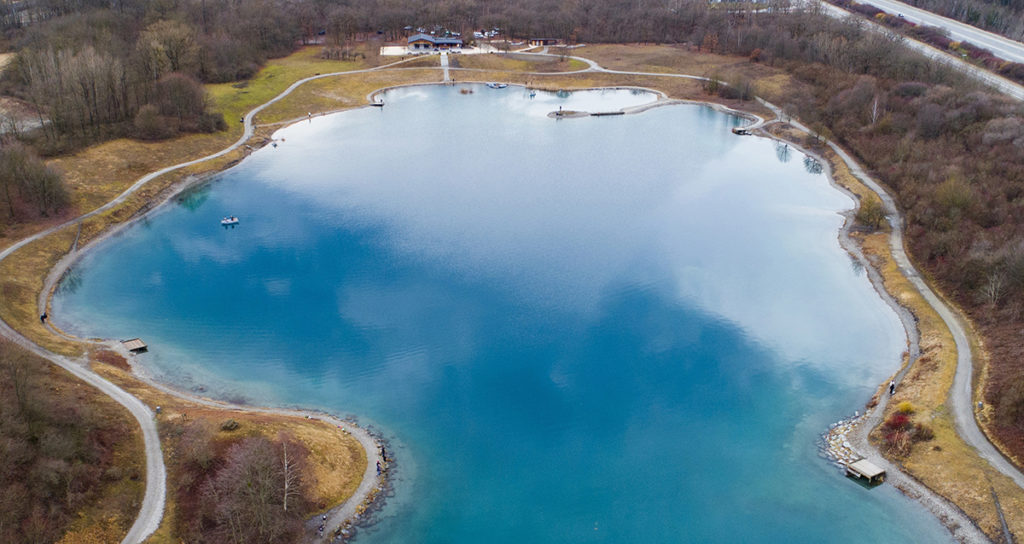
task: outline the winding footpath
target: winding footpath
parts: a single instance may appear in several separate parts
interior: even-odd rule
[[[957,350],[957,367],[948,402],[952,411],[959,436],[996,470],[1010,478],[1019,486],[1024,488],[1024,474],[1001,454],[980,430],[974,417],[971,385],[973,365],[971,347],[966,331],[956,314],[927,284],[913,265],[905,251],[903,237],[903,218],[892,196],[858,164],[856,160],[831,140],[828,145],[848,166],[852,174],[879,196],[893,231],[890,237],[890,250],[902,274],[909,280],[941,317],[953,335]],[[963,542],[989,542],[988,537],[957,507],[905,473],[900,468],[884,459],[867,439],[868,432],[880,423],[889,397],[881,394],[878,404],[850,439],[858,451],[873,453],[873,461],[885,468],[890,475],[890,481],[912,498],[919,501],[949,527],[957,539]],[[919,354],[916,326],[904,308],[896,311],[908,333],[911,362],[894,377],[898,384]],[[600,67],[596,62],[580,57],[570,57],[587,63],[590,71],[618,74],[708,80],[703,77],[689,75],[611,70]],[[788,123],[805,132],[813,134],[812,130],[785,115],[778,106],[758,98],[758,102],[773,111],[777,119],[788,119]],[[880,292],[885,292],[878,277],[871,279]],[[756,121],[747,128],[759,128],[764,125],[764,121]],[[882,297],[891,305],[896,302],[887,294]],[[1021,97],[1017,92],[1009,92],[1010,96]],[[981,72],[975,66],[969,68]]]
[[[48,360],[93,386],[126,408],[138,422],[142,431],[146,458],[146,488],[139,514],[121,544],[136,544],[142,542],[158,529],[163,517],[166,494],[166,468],[153,412],[137,398],[89,369],[87,360],[76,360],[56,354],[39,346],[16,331],[0,319],[0,333],[31,352]],[[258,113],[287,96],[303,84],[315,79],[378,71],[407,61],[402,61],[366,69],[321,74],[298,80],[274,98],[248,112],[243,119],[243,134],[236,142],[222,150],[204,157],[163,168],[142,177],[114,199],[94,210],[25,238],[0,251],[0,262],[24,246],[118,206],[147,183],[165,174],[223,156],[243,146],[255,133],[253,121]],[[376,465],[369,462],[367,472],[355,495],[332,512],[331,522],[337,519],[340,525],[343,510],[355,513],[356,509],[377,485]],[[348,423],[347,427],[366,450],[368,462],[380,457],[376,443],[368,434],[353,432],[358,428]],[[161,390],[192,401],[201,400],[167,388]],[[238,407],[249,411],[253,408]],[[372,471],[371,479],[365,478]],[[287,410],[280,413],[295,413]]]
[[[1019,487],[1024,488],[1024,473],[1004,457],[980,430],[974,417],[972,394],[972,373],[973,367],[971,345],[962,322],[948,304],[931,289],[911,262],[905,250],[903,236],[903,218],[893,197],[857,163],[855,159],[834,142],[829,141],[828,145],[848,166],[855,177],[876,193],[882,202],[892,229],[890,240],[890,250],[902,274],[909,280],[941,317],[953,335],[957,350],[957,368],[949,399],[959,435],[997,470],[1015,481]],[[592,70],[616,74],[667,77],[679,77],[703,80],[707,78],[689,75],[611,70],[602,68],[592,61],[578,57],[571,57],[587,62]],[[815,133],[800,123],[785,116],[781,108],[758,98],[760,103],[772,110],[778,119],[787,118],[790,125],[811,134]],[[917,356],[916,347],[911,352],[912,360]],[[897,380],[909,369],[909,365],[898,375]],[[755,123],[758,129],[764,123]]]
[[[910,262],[903,247],[902,218],[892,197],[876,182],[842,149],[830,142],[830,146],[847,164],[857,178],[879,195],[892,226],[891,251],[903,274],[909,279],[941,316],[953,334],[958,352],[957,369],[949,400],[959,435],[996,469],[1024,488],[1024,475],[1000,454],[979,429],[973,415],[971,392],[972,365],[970,344],[965,330],[951,308],[930,289]],[[166,472],[153,412],[138,399],[87,368],[87,361],[76,360],[53,353],[33,343],[0,320],[0,333],[32,352],[47,359],[95,387],[125,407],[138,421],[143,433],[147,463],[146,491],[138,517],[122,542],[128,544],[141,543],[158,528],[163,516],[166,492]],[[24,246],[117,206],[144,185],[164,174],[226,155],[244,145],[255,133],[253,121],[258,113],[286,97],[303,84],[317,79],[377,71],[400,64],[405,60],[372,68],[317,75],[298,80],[274,98],[248,112],[243,119],[243,134],[235,143],[217,153],[157,170],[141,178],[110,202],[88,213],[25,238],[0,252],[0,262]],[[381,486],[374,461],[381,460],[377,444],[365,430],[327,415],[311,412],[243,407],[193,397],[146,379],[151,386],[194,402],[249,411],[315,417],[345,428],[362,444],[367,453],[368,465],[355,496],[329,512],[328,526],[337,526],[357,516],[358,506]],[[583,57],[571,56],[589,66],[578,72],[598,72],[611,74],[707,80],[694,75],[611,70],[601,67],[598,63]],[[930,501],[946,502],[906,475],[903,490],[928,506]],[[968,534],[953,533],[969,542],[988,540],[968,521],[963,528]],[[886,400],[874,412],[875,423],[862,426],[864,435],[857,439],[859,445],[872,451],[865,434],[877,422]],[[781,117],[781,110],[768,102],[760,101]],[[809,132],[807,128],[790,119],[790,124]],[[903,473],[889,464],[890,474]],[[540,56],[556,56],[546,53],[519,53]],[[759,117],[753,123],[759,127],[765,123]],[[953,507],[950,515],[960,512]]]
[[[857,164],[855,160],[836,144],[830,142],[829,146],[846,162],[852,173],[881,198],[891,226],[890,250],[901,272],[915,287],[943,320],[953,335],[957,351],[957,367],[948,402],[954,414],[954,419],[958,433],[965,442],[976,450],[978,454],[1000,472],[1014,480],[1017,485],[1024,488],[1024,474],[1000,453],[981,431],[974,417],[972,394],[972,376],[973,366],[971,344],[962,322],[945,300],[938,296],[924,280],[912,264],[905,250],[903,238],[903,220],[892,197]]]

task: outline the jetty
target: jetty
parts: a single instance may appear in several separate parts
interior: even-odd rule
[[[128,340],[124,340],[120,343],[129,351],[133,353],[140,353],[144,352],[148,350],[148,345],[139,338],[136,338]]]
[[[885,470],[872,463],[866,459],[861,459],[851,463],[846,466],[846,476],[861,479],[865,479],[870,486],[884,482],[886,474]]]

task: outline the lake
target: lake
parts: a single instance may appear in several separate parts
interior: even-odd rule
[[[950,542],[950,536],[932,516],[888,485],[865,490],[817,455],[817,439],[830,423],[853,413],[898,366],[906,338],[895,315],[874,292],[863,271],[838,245],[837,233],[853,200],[831,186],[814,161],[772,140],[730,134],[740,120],[703,106],[674,105],[625,116],[555,120],[546,115],[557,110],[609,111],[654,100],[649,92],[620,90],[550,93],[462,85],[407,87],[386,92],[384,108],[366,108],[300,122],[275,133],[278,142],[92,250],[72,269],[54,299],[53,320],[76,334],[112,338],[142,337],[151,347],[139,360],[157,378],[187,390],[258,404],[300,406],[353,415],[390,437],[397,460],[395,495],[358,543],[527,542]],[[225,214],[241,218],[235,229],[218,225]]]

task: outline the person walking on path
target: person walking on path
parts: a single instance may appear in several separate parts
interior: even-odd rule
[[[889,388],[889,392],[891,397],[894,394],[895,390],[895,383],[894,381],[890,381]]]

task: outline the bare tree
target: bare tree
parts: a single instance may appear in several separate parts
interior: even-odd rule
[[[293,455],[289,460],[288,447],[289,444],[287,440],[282,440],[282,481],[283,485],[282,498],[283,510],[288,511],[288,498],[297,496],[299,492],[298,487],[300,475],[297,464],[296,457]]]

